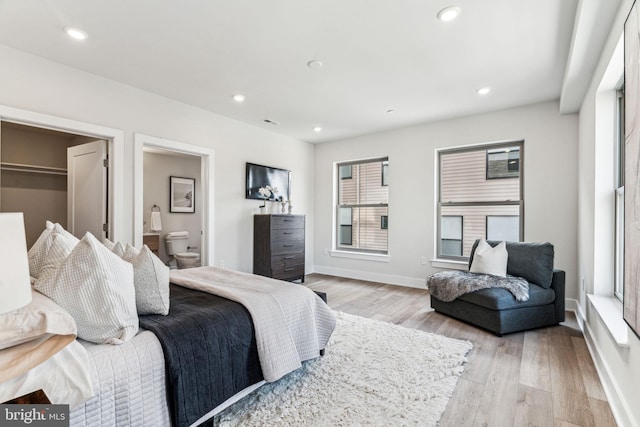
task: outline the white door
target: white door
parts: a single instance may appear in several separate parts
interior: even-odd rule
[[[80,239],[88,230],[100,241],[107,236],[107,175],[108,171],[107,165],[107,140],[98,140],[93,142],[67,148],[67,167],[68,171],[67,184],[68,194],[67,227],[70,232]]]

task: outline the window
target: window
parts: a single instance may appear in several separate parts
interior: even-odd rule
[[[388,157],[379,159],[345,162],[337,164],[338,182],[338,203],[336,208],[337,228],[336,249],[342,249],[351,251],[383,254],[387,254],[388,218],[388,193],[389,189],[387,177],[388,169]]]
[[[382,186],[388,186],[388,161],[384,161],[386,162],[382,162]]]
[[[519,147],[508,147],[498,149],[486,150],[487,165],[486,168],[486,175],[487,179],[497,179],[518,177],[520,168],[520,154]]]
[[[521,241],[523,237],[523,199],[522,195],[523,141],[497,144],[490,144],[468,148],[438,151],[439,169],[437,250],[438,258],[467,260],[474,241],[478,239]]]
[[[519,241],[519,233],[520,225],[518,216],[510,216],[504,215],[502,216],[487,216],[486,219],[487,222],[486,227],[486,236],[487,240],[506,241]]]
[[[624,187],[624,152],[625,148],[624,109],[624,86],[620,90],[616,91],[615,140],[615,168],[616,172],[615,197],[615,253],[614,292],[615,297],[622,301],[624,292],[624,203],[625,198]]]
[[[442,254],[448,256],[462,256],[463,226],[463,216],[441,216],[441,240]]]
[[[344,165],[339,167],[339,178],[342,179],[352,179],[352,169],[351,165]]]

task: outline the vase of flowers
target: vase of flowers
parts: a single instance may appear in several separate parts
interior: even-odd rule
[[[266,200],[277,200],[277,195],[278,191],[277,187],[273,187],[269,185],[258,188],[258,192],[263,199],[263,203],[260,207],[260,214],[266,213],[267,208],[266,207]]]

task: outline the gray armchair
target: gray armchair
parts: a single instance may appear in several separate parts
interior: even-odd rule
[[[529,299],[525,301],[517,301],[509,291],[499,288],[484,289],[462,295],[450,302],[443,302],[431,296],[431,307],[439,312],[488,330],[499,336],[509,333],[559,324],[565,319],[565,272],[553,268],[554,249],[550,243],[535,243],[507,242],[508,261],[507,274],[525,278],[529,283]],[[478,241],[472,247],[469,263],[471,265]],[[492,247],[500,242],[488,241]]]

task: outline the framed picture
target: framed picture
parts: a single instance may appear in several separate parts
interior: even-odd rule
[[[195,180],[196,179],[170,176],[170,212],[175,213],[195,213]]]

